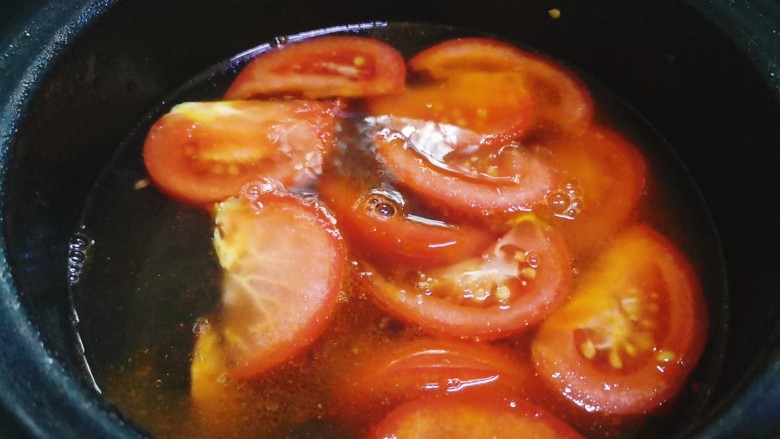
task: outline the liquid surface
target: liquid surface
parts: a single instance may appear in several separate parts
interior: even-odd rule
[[[193,79],[148,115],[130,135],[100,180],[83,215],[82,225],[73,237],[69,264],[73,301],[80,318],[78,328],[95,381],[107,399],[143,429],[158,437],[206,437],[244,435],[250,430],[258,437],[347,437],[350,433],[327,415],[328,383],[343,370],[354,349],[376,350],[397,342],[419,338],[423,332],[386,315],[364,293],[340,306],[330,327],[305,355],[305,359],[330,359],[311,362],[297,359],[252,382],[237,384],[235,403],[242,408],[222,426],[206,426],[190,402],[190,368],[196,333],[220,304],[221,271],[212,243],[214,224],[209,212],[170,200],[150,185],[141,157],[141,148],[150,125],[177,102],[219,99],[240,68],[255,53],[250,51]],[[600,85],[588,81],[588,88],[594,96],[597,122],[618,129],[639,147],[648,163],[648,185],[639,209],[642,219],[671,239],[693,262],[712,310],[725,300],[717,239],[698,191],[668,145],[639,116]],[[710,340],[699,366],[676,401],[654,418],[621,423],[618,427],[609,419],[578,426],[583,433],[594,436],[655,437],[685,430],[702,407],[719,368],[720,340]],[[442,27],[401,24],[366,26],[352,31],[389,42],[408,57],[439,42],[473,33]],[[527,360],[530,334],[520,334],[496,343],[516,350],[518,361]],[[260,51],[308,36],[281,37],[255,50]],[[725,324],[711,313],[711,332]],[[357,285],[346,285],[344,291],[357,290]]]

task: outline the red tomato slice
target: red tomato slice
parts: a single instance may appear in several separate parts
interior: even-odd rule
[[[546,146],[552,151],[551,166],[561,171],[558,187],[547,195],[545,204],[538,210],[550,224],[562,231],[570,250],[577,255],[591,254],[626,224],[636,212],[636,207],[645,187],[646,166],[643,158],[637,149],[618,134],[608,130],[595,127],[581,134],[563,137]]]
[[[542,202],[553,187],[553,177],[546,163],[532,151],[516,144],[508,145],[497,150],[476,145],[466,146],[460,145],[452,146],[444,142],[431,141],[433,137],[448,137],[448,133],[443,131],[437,135],[436,131],[448,127],[437,124],[427,124],[419,121],[399,130],[388,128],[381,129],[376,136],[376,150],[386,166],[399,182],[432,204],[444,206],[465,214],[478,217],[529,210],[536,204]]]
[[[381,116],[389,116],[422,120],[453,125],[476,133],[482,136],[481,142],[485,144],[496,144],[501,145],[523,134],[534,122],[531,96],[520,76],[514,73],[470,72],[450,77],[441,82],[411,86],[403,94],[383,97],[367,100],[370,114]]]
[[[176,106],[152,126],[144,145],[144,163],[153,182],[163,191],[177,199],[194,204],[206,204],[224,200],[239,193],[245,183],[263,177],[273,178],[288,186],[310,186],[321,172],[323,157],[333,149],[335,140],[334,131],[334,104],[308,101],[262,102],[223,102],[184,103]]]
[[[523,51],[507,43],[485,38],[466,38],[447,41],[432,47],[418,54],[409,61],[410,70],[426,74],[435,80],[440,81],[475,72],[505,73],[510,72],[519,75],[532,99],[535,119],[547,125],[552,124],[566,131],[577,131],[586,127],[590,124],[593,114],[592,100],[587,90],[575,75],[552,62],[538,55]]]
[[[518,219],[512,229],[479,258],[472,258],[450,266],[421,273],[393,273],[386,277],[373,268],[369,270],[372,274],[365,277],[380,305],[399,318],[420,325],[423,329],[451,337],[494,339],[525,330],[547,316],[568,294],[571,278],[571,263],[564,241],[555,231],[531,215]]]
[[[454,341],[429,339],[415,341],[397,345],[382,353],[373,352],[355,360],[358,367],[342,376],[334,387],[335,395],[331,405],[331,411],[335,416],[344,418],[365,417],[375,412],[384,413],[391,407],[402,401],[423,396],[483,393],[502,394],[521,391],[530,376],[530,367],[500,348],[487,345]]]
[[[336,304],[344,272],[345,256],[342,242],[332,220],[316,205],[303,202],[297,198],[278,194],[271,185],[257,184],[248,186],[243,196],[221,203],[216,211],[215,248],[225,272],[222,291],[221,331],[229,372],[235,377],[252,377],[287,360],[305,349],[323,332]]]
[[[361,97],[400,93],[405,87],[406,66],[402,55],[390,45],[375,39],[352,36],[326,36],[290,44],[264,52],[244,68],[225,94],[225,99],[246,99],[263,96],[290,96],[314,99],[332,97]]]
[[[467,226],[459,226],[408,214],[406,203],[402,194],[389,188],[378,187],[371,189],[359,182],[333,176],[323,177],[319,187],[320,197],[334,212],[339,222],[340,229],[350,237],[350,241],[371,259],[391,264],[411,265],[417,267],[429,267],[445,265],[480,254],[492,243],[494,237],[483,229]]]
[[[571,300],[553,313],[542,325],[532,345],[532,357],[540,377],[557,392],[578,406],[590,412],[621,415],[645,413],[656,409],[678,391],[700,357],[706,334],[707,320],[703,296],[692,267],[683,255],[663,237],[648,227],[639,225],[621,234],[585,273]]]
[[[505,439],[527,438],[531,439],[582,438],[582,436],[569,426],[546,411],[521,401],[503,400],[487,397],[464,396],[460,397],[434,398],[425,398],[409,402],[392,411],[374,430],[368,437],[371,439],[461,439],[488,438]]]

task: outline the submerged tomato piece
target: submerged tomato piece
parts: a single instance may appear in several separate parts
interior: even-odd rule
[[[553,176],[544,160],[536,155],[536,151],[513,143],[496,150],[479,145],[461,143],[460,139],[473,137],[456,127],[418,121],[395,120],[390,117],[390,121],[381,126],[376,136],[376,150],[386,166],[398,182],[432,204],[446,207],[467,215],[481,217],[531,210],[534,205],[542,203],[554,184]]]
[[[404,60],[400,53],[391,46],[379,40],[354,36],[327,36],[305,40],[271,49],[261,54],[244,68],[225,94],[225,99],[246,99],[266,96],[287,96],[311,98],[344,97],[361,97],[400,93],[405,87],[406,68]]]
[[[179,104],[154,124],[145,141],[143,155],[145,165],[152,180],[162,191],[179,200],[195,204],[205,204],[221,201],[238,194],[245,183],[262,177],[273,178],[290,187],[310,186],[321,172],[323,159],[334,147],[334,104],[307,101],[263,102],[228,101]]]
[[[467,74],[478,72],[494,74],[511,74],[519,76],[532,101],[534,121],[545,125],[553,125],[565,131],[578,131],[589,126],[593,116],[592,100],[587,90],[573,74],[538,55],[523,51],[507,43],[487,38],[465,38],[447,41],[432,47],[418,54],[409,61],[410,70],[427,75],[437,81],[444,81]]]
[[[470,439],[478,438],[513,439],[519,438],[540,439],[574,439],[583,437],[569,426],[546,411],[524,402],[498,399],[485,396],[464,395],[459,397],[425,398],[409,402],[390,412],[383,421],[376,426],[369,438],[374,439]]]
[[[217,207],[215,238],[215,248],[225,272],[222,291],[220,326],[224,350],[230,374],[237,377],[252,377],[289,359],[309,346],[324,330],[336,304],[344,270],[345,256],[342,241],[331,219],[317,206],[289,195],[281,195],[266,182],[247,187],[243,196],[222,203]]]
[[[372,99],[368,101],[369,113],[378,116],[389,116],[421,120],[453,125],[473,132],[481,136],[480,142],[484,144],[502,144],[522,135],[533,123],[533,108],[531,96],[520,76],[514,73],[470,72],[448,78],[444,81],[430,84],[418,84],[409,87],[403,94]]]
[[[354,361],[358,366],[353,370],[347,371],[334,387],[335,394],[330,411],[339,418],[348,418],[376,411],[383,413],[399,402],[424,396],[466,394],[503,394],[521,391],[530,375],[530,365],[522,363],[503,349],[488,345],[446,340],[425,339],[396,345],[383,352],[371,352]]]
[[[393,189],[380,186],[373,189],[358,181],[350,181],[346,177],[328,176],[322,180],[319,187],[320,197],[334,212],[338,219],[340,228],[348,235],[352,244],[356,246],[371,259],[387,263],[426,267],[439,266],[453,263],[463,259],[481,254],[493,241],[493,236],[480,228],[462,225],[454,225],[409,214],[403,195]]]
[[[683,255],[662,236],[648,227],[639,225],[621,234],[589,268],[570,300],[544,321],[533,343],[532,357],[540,377],[555,391],[588,412],[621,415],[651,412],[677,393],[697,362],[703,349],[707,326],[706,307],[693,268]]]
[[[195,411],[200,419],[205,422],[200,422],[201,427],[220,434],[225,434],[233,428],[232,419],[237,413],[241,413],[245,402],[245,397],[241,391],[240,385],[227,374],[228,368],[228,361],[224,353],[223,340],[217,328],[213,326],[214,318],[201,318],[197,324],[196,329],[197,338],[195,343],[190,370],[190,393]]]
[[[571,278],[571,263],[565,244],[557,233],[532,215],[517,219],[513,227],[480,257],[467,259],[453,265],[423,272],[407,272],[384,275],[374,268],[370,268],[371,276],[365,276],[378,303],[390,312],[402,319],[419,325],[429,331],[452,337],[494,339],[527,329],[548,315],[568,294]]]
[[[539,210],[550,223],[561,231],[573,253],[577,255],[591,254],[628,223],[636,213],[637,204],[645,188],[646,165],[643,158],[637,149],[620,135],[607,129],[594,127],[580,134],[562,137],[545,146],[552,152],[551,165],[560,173],[557,187],[546,196],[546,203]]]

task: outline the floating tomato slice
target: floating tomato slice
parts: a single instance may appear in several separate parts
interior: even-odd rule
[[[559,138],[546,147],[552,152],[551,166],[561,172],[557,188],[547,195],[545,204],[539,210],[552,225],[561,230],[570,249],[576,255],[591,254],[609,238],[622,228],[636,212],[636,207],[645,187],[646,166],[643,158],[635,147],[618,134],[603,128],[594,127],[582,133]]]
[[[486,38],[465,38],[443,42],[418,54],[409,61],[410,70],[422,73],[436,80],[440,81],[474,72],[489,72],[493,74],[511,72],[520,76],[532,99],[535,118],[545,125],[555,125],[566,131],[577,131],[586,127],[592,121],[593,109],[592,100],[587,90],[573,74],[538,55],[523,51],[509,44]]]
[[[375,439],[407,439],[422,438],[429,439],[518,438],[572,439],[583,437],[569,426],[549,413],[532,405],[520,401],[504,400],[483,396],[464,395],[459,397],[425,398],[409,402],[392,411],[375,428],[368,438]]]
[[[562,238],[548,226],[529,214],[522,218],[481,257],[468,259],[456,264],[420,273],[395,273],[385,276],[372,267],[365,278],[380,305],[399,318],[419,325],[426,330],[452,337],[494,339],[527,329],[548,315],[568,294],[571,277],[571,262]]]
[[[523,134],[534,123],[532,99],[521,77],[516,73],[470,72],[448,78],[444,81],[430,84],[421,84],[410,86],[403,94],[367,100],[370,113],[377,116],[389,116],[422,120],[453,125],[482,135],[481,144],[503,144]]]
[[[364,417],[375,412],[384,413],[399,402],[424,396],[483,393],[502,394],[521,391],[530,375],[530,365],[522,363],[503,349],[483,344],[431,339],[424,339],[393,346],[384,352],[372,352],[354,361],[358,366],[341,377],[334,387],[335,395],[331,405],[331,411],[335,416],[346,418]]]
[[[529,210],[535,205],[542,202],[553,187],[553,177],[547,164],[532,151],[518,144],[507,145],[497,150],[476,145],[452,145],[434,140],[441,138],[447,139],[450,133],[443,131],[447,126],[416,121],[400,129],[387,127],[379,130],[376,136],[376,150],[386,166],[399,182],[432,204],[444,206],[465,214],[480,217]],[[389,125],[397,126],[397,122]]]
[[[230,374],[237,377],[252,377],[287,360],[309,346],[325,328],[334,309],[341,284],[345,261],[343,245],[332,221],[319,207],[290,196],[280,195],[270,184],[248,185],[243,196],[221,203],[216,210],[215,248],[225,272],[223,284],[220,329]]]
[[[649,412],[657,408],[677,392],[695,365],[702,351],[706,334],[706,308],[694,271],[684,256],[662,236],[646,226],[638,225],[620,235],[585,273],[571,300],[553,313],[542,325],[532,345],[532,357],[540,376],[557,392],[588,412],[621,415]]]
[[[144,162],[151,178],[161,190],[180,200],[195,204],[205,204],[221,201],[238,194],[245,183],[263,177],[273,178],[288,186],[310,186],[321,172],[323,157],[334,148],[334,103],[301,101],[269,102],[229,101],[218,102],[188,103],[177,105],[151,128],[144,145]]]
[[[360,182],[334,176],[323,177],[319,187],[320,197],[334,212],[338,219],[340,228],[350,237],[350,241],[371,259],[387,263],[424,267],[441,266],[481,254],[492,242],[494,238],[491,234],[479,228],[463,225],[459,226],[408,214],[404,195],[392,189],[380,186],[370,189]]]
[[[400,93],[404,89],[406,72],[405,62],[401,54],[390,45],[375,39],[352,36],[326,36],[289,44],[264,52],[244,68],[225,94],[225,99],[246,99],[265,96],[284,96],[303,97],[311,99],[333,97],[361,97]]]

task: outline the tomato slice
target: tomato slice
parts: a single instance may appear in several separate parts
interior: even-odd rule
[[[469,72],[448,78],[444,81],[430,84],[419,84],[411,86],[402,94],[367,100],[370,113],[377,116],[390,116],[422,120],[453,125],[476,133],[482,136],[481,143],[501,145],[523,134],[533,123],[533,109],[531,96],[520,76],[510,72],[503,73],[487,72]]]
[[[228,362],[222,345],[223,339],[214,325],[216,318],[200,318],[196,327],[196,340],[190,370],[190,393],[195,411],[199,417],[205,421],[200,423],[200,427],[211,431],[215,434],[225,434],[232,429],[231,420],[235,413],[240,413],[244,402],[242,393],[239,384],[228,375]]]
[[[379,130],[376,136],[376,150],[386,166],[399,183],[434,205],[443,206],[464,214],[479,217],[531,210],[534,205],[542,203],[554,185],[553,176],[547,164],[532,150],[517,144],[509,144],[497,150],[476,145],[463,145],[456,139],[452,145],[448,139],[453,137],[451,127],[419,121],[404,121],[407,125],[399,129],[394,128],[400,124],[396,121]],[[471,137],[458,131],[454,136],[458,138]]]
[[[355,359],[357,366],[340,378],[334,387],[335,395],[331,405],[331,411],[335,416],[347,418],[363,417],[374,412],[384,413],[399,402],[424,396],[483,393],[502,394],[521,391],[530,376],[530,365],[521,362],[503,349],[489,345],[446,340],[424,339],[395,345],[384,352],[373,352]]]
[[[386,275],[369,266],[370,275],[365,277],[378,303],[391,313],[404,320],[420,325],[423,329],[451,337],[494,339],[525,330],[547,316],[568,294],[571,278],[571,263],[564,241],[554,230],[531,215],[517,219],[513,227],[480,257],[468,259],[449,266],[423,272],[403,272]]]
[[[372,260],[388,263],[424,267],[447,265],[463,259],[481,254],[493,242],[494,236],[480,228],[463,225],[454,225],[408,213],[408,207],[403,194],[383,185],[373,188],[359,181],[333,176],[323,177],[319,187],[320,197],[335,213],[341,230],[350,237],[350,241]]]
[[[244,68],[225,94],[225,99],[244,99],[273,96],[284,96],[303,97],[312,99],[332,97],[361,97],[400,93],[405,88],[406,67],[402,55],[393,47],[379,40],[354,36],[327,36],[302,41],[271,49],[261,54]]]
[[[706,307],[695,273],[686,258],[662,236],[647,226],[639,225],[619,235],[584,275],[571,300],[553,313],[542,325],[532,345],[532,357],[539,375],[553,389],[587,412],[621,415],[645,413],[656,409],[675,394],[695,365],[703,349],[707,326]]]
[[[374,439],[407,439],[420,438],[430,439],[517,438],[572,439],[583,437],[569,426],[549,413],[528,403],[512,400],[504,400],[482,396],[477,397],[464,395],[460,397],[432,398],[423,398],[406,403],[389,413],[384,420],[377,425],[369,438]]]
[[[646,166],[643,158],[637,149],[625,139],[613,131],[595,126],[581,134],[563,137],[546,146],[552,152],[551,166],[561,172],[557,187],[546,196],[546,201],[537,211],[552,225],[561,230],[572,253],[579,255],[593,254],[609,238],[626,225],[635,214],[637,205],[645,187]]]
[[[290,195],[282,195],[270,183],[248,185],[242,197],[228,200],[218,206],[216,215],[215,248],[225,272],[222,290],[222,303],[220,328],[230,374],[237,377],[252,377],[285,361],[305,349],[322,333],[334,309],[341,285],[345,262],[343,244],[331,218],[320,208]]]
[[[309,101],[259,102],[228,101],[219,102],[186,103],[178,105],[154,124],[145,140],[143,156],[148,173],[153,181],[160,189],[176,199],[195,204],[205,204],[221,201],[238,194],[245,183],[263,177],[273,178],[288,186],[300,187],[311,185],[321,172],[323,157],[334,148],[334,116],[335,104]]]
[[[484,72],[505,74],[509,72],[520,77],[532,99],[535,120],[545,125],[552,125],[566,131],[578,131],[589,126],[593,116],[593,107],[592,100],[587,90],[573,73],[538,55],[523,51],[512,45],[492,39],[484,38],[464,38],[444,42],[423,51],[409,61],[410,70],[424,74],[438,81],[443,81],[455,77],[476,72]]]

